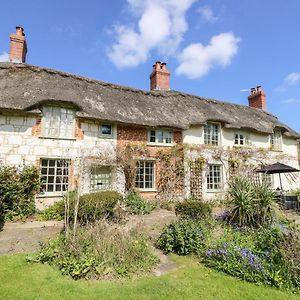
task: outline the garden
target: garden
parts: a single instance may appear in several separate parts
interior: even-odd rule
[[[83,298],[96,298],[99,293],[109,299],[120,299],[121,290],[127,298],[147,298],[147,292],[151,293],[153,299],[175,298],[232,299],[232,294],[238,299],[253,299],[257,297],[264,299],[282,299],[299,297],[300,281],[300,231],[296,224],[285,216],[278,205],[274,191],[266,184],[257,184],[247,177],[237,176],[231,180],[226,198],[221,204],[207,203],[199,199],[187,199],[183,201],[146,201],[133,189],[125,198],[113,191],[97,192],[80,196],[76,191],[66,194],[63,200],[58,202],[42,211],[36,211],[34,204],[34,195],[40,185],[40,180],[36,169],[24,167],[23,169],[5,168],[0,169],[0,210],[3,221],[24,220],[33,215],[40,220],[63,220],[65,227],[61,233],[46,243],[41,244],[40,250],[36,253],[0,257],[0,268],[4,284],[0,290],[0,295],[5,298],[9,298],[13,286],[19,286],[28,299],[37,294],[41,283],[45,288],[45,298],[61,297],[64,288],[72,299],[78,290],[83,293]],[[163,228],[156,229],[155,235],[151,236],[141,226],[128,227],[128,220],[133,216],[146,216],[163,209],[167,209],[174,213],[174,220]],[[160,262],[156,251],[161,251],[171,261],[178,267],[162,275],[160,281],[151,274]],[[33,284],[26,287],[27,280],[23,274],[30,274]],[[117,293],[114,298],[110,293]],[[55,289],[51,295],[51,289]]]

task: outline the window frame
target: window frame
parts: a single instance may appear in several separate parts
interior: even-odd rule
[[[135,186],[138,190],[143,191],[156,191],[156,160],[152,159],[142,159],[138,160],[137,159],[136,165],[135,184]],[[146,183],[145,179],[146,175],[145,169],[146,167],[146,163],[152,163],[152,187],[145,187]],[[137,165],[140,164],[142,163],[144,164],[143,171],[143,177],[144,175],[143,181],[137,180],[139,175],[139,171],[138,170],[140,166]],[[143,182],[143,187],[140,187],[139,183],[142,182]]]
[[[151,145],[169,146],[173,146],[174,145],[174,141],[173,136],[174,138],[173,131],[173,130],[168,129],[164,129],[152,128],[148,130],[148,144]],[[157,136],[157,132],[161,132],[162,134],[162,136],[163,142],[158,142],[159,138]],[[152,132],[155,132],[155,141],[151,141],[152,136],[153,138]],[[168,138],[170,139],[170,143],[166,142],[167,137]],[[164,136],[167,132],[170,136],[168,137]]]
[[[204,144],[207,145],[216,146],[220,146],[221,144],[221,126],[219,123],[213,122],[207,122],[207,123],[203,125],[203,134]],[[217,130],[217,140],[214,144],[213,140],[213,138],[212,127],[214,126],[216,126]],[[209,132],[207,132],[207,128],[210,127],[209,130]]]
[[[219,192],[223,190],[222,189],[224,184],[223,180],[223,166],[220,164],[215,164],[211,163],[213,164],[208,164],[208,171],[206,177],[206,191],[209,193]],[[220,179],[218,185],[219,183],[219,187],[217,188],[215,188],[215,184],[216,184],[214,181],[215,176],[212,177],[213,181],[211,184],[209,181],[210,174],[211,170],[209,169],[212,167],[218,167],[219,169]],[[209,185],[213,185],[213,188],[210,188]],[[214,173],[214,170],[213,171]]]
[[[283,143],[282,134],[281,130],[275,129],[271,135],[270,136],[270,146],[271,150],[276,151],[282,151],[282,145]]]
[[[42,137],[48,138],[59,139],[75,139],[76,117],[76,111],[74,108],[68,107],[63,107],[56,105],[46,105],[42,107]],[[73,129],[67,128],[65,129],[71,132],[70,136],[63,136],[61,135],[62,129],[62,124],[63,122],[61,117],[62,115],[62,110],[66,110],[66,115],[69,115],[71,111],[73,116],[72,124],[67,124]],[[59,111],[59,123],[57,128],[49,126],[49,129],[46,125],[47,120],[46,113],[47,115],[47,110],[51,110],[51,118],[49,119],[49,123],[54,121],[54,112],[53,114],[54,109],[58,109]],[[51,129],[56,131],[57,129],[58,133],[57,135],[52,135],[48,132],[45,131],[51,131]]]
[[[108,122],[106,123],[105,124],[104,122],[99,124],[98,135],[101,138],[105,138],[110,139],[114,138],[114,134],[115,130],[114,125]],[[102,131],[102,127],[104,126],[110,126],[111,128],[111,133],[109,134],[104,134]]]
[[[65,193],[69,191],[70,182],[71,168],[71,159],[63,158],[53,158],[44,157],[40,158],[40,172],[41,180],[46,177],[46,183],[42,183],[42,191],[38,194],[41,196],[61,196]],[[64,171],[63,170],[62,175],[57,174],[58,167],[64,169],[64,166],[57,166],[57,161],[62,161],[63,163],[68,162],[68,166],[66,167],[67,171],[67,175],[63,175]],[[51,191],[48,190],[48,185],[53,185],[53,190]],[[49,179],[50,175],[52,177],[53,175],[53,183],[49,183]],[[49,174],[49,167],[54,170],[53,174]],[[58,177],[62,177],[62,179],[60,183],[56,182]],[[50,161],[55,161],[54,166],[50,166]],[[47,166],[43,165],[43,161],[48,161]],[[57,190],[57,185],[61,185],[61,190]],[[43,168],[44,170],[46,166],[46,174],[43,174]],[[62,180],[67,177],[67,183],[66,183]],[[65,184],[67,188],[63,189],[63,187]],[[46,186],[46,189],[44,189],[44,186]]]
[[[234,134],[234,146],[241,147],[246,147],[250,146],[251,142],[250,144],[250,134],[248,132],[240,131],[235,131]],[[241,135],[243,138],[243,143],[241,143]],[[238,135],[238,139],[236,138],[237,134]],[[235,142],[238,140],[238,142],[238,143]]]

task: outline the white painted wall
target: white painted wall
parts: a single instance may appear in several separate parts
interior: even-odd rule
[[[200,126],[194,126],[188,129],[183,132],[183,143],[190,146],[203,146],[202,150],[187,151],[186,157],[192,160],[199,156],[203,156],[209,164],[220,164],[220,161],[216,161],[214,154],[216,150],[225,151],[234,148],[234,135],[236,131],[240,132],[240,130],[222,128],[220,134],[220,144],[218,147],[208,146],[204,146],[204,141],[203,126],[199,125]],[[282,151],[270,151],[270,135],[250,132],[249,133],[250,148],[259,150],[260,149],[268,150],[268,158],[264,158],[263,161],[266,164],[271,164],[278,161],[299,169],[298,144],[297,140],[283,136],[282,139]],[[281,177],[284,190],[292,190],[300,187],[300,173],[294,173],[292,174],[282,174]],[[206,200],[218,199],[222,197],[222,191],[219,193],[208,192],[206,189],[206,181],[204,179],[203,193]],[[228,169],[228,162],[225,158],[221,163],[223,167],[224,191],[226,188],[226,180]],[[274,189],[280,186],[279,181],[279,176],[275,174],[273,176]],[[187,175],[186,184],[186,196],[190,195],[189,182],[189,175]],[[207,170],[203,170],[203,178],[205,179],[206,177]],[[260,161],[253,161],[253,163],[259,165]]]

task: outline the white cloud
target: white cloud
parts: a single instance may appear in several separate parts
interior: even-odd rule
[[[282,103],[289,104],[299,104],[300,102],[300,98],[296,98],[292,97],[281,101]]]
[[[218,19],[218,17],[216,16],[211,8],[212,7],[206,6],[201,6],[203,7],[199,7],[197,11],[200,15],[203,21],[209,23],[215,23]]]
[[[228,66],[233,58],[238,52],[238,45],[240,41],[240,38],[235,36],[231,31],[226,33],[222,33],[211,38],[210,43],[206,46],[200,43],[195,43],[191,44],[185,48],[179,56],[179,60],[180,64],[176,70],[177,75],[184,75],[191,79],[199,78],[206,75],[211,69],[219,66],[224,67]]]
[[[9,62],[9,54],[7,52],[3,52],[0,56],[0,62]]]
[[[298,83],[300,83],[300,73],[294,72],[292,73],[291,73],[285,77],[284,82],[285,85],[290,86],[294,85]]]
[[[186,21],[185,15],[187,11],[196,0],[127,0],[130,11],[134,13],[138,18],[137,26],[131,25],[121,25],[115,26],[114,31],[116,35],[116,41],[107,52],[110,61],[118,68],[134,67],[146,61],[151,51],[155,49],[165,56],[175,54],[182,39],[184,34],[188,29],[188,25]]]

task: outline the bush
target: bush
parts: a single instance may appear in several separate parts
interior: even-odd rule
[[[101,191],[80,196],[77,217],[78,222],[83,225],[94,222],[103,218],[111,216],[113,213],[114,207],[116,206],[117,202],[122,200],[122,196],[118,193],[114,191]],[[76,193],[70,193],[70,222],[74,221],[74,211],[76,199]]]
[[[192,253],[199,253],[204,250],[207,241],[211,231],[210,225],[209,227],[206,223],[190,219],[183,219],[175,222],[167,226],[163,231],[156,243],[157,247],[167,253],[171,252],[180,255],[186,255]]]
[[[230,207],[230,215],[229,219],[231,223],[236,223],[240,226],[256,227],[260,225],[264,226],[265,225],[271,224],[274,218],[276,206],[276,195],[267,184],[265,184],[258,186],[254,185],[249,178],[243,177],[237,177],[230,183],[229,190],[229,195],[230,199],[229,203]]]
[[[210,204],[195,200],[185,200],[184,202],[180,202],[176,204],[175,209],[175,214],[183,218],[187,218],[198,219],[205,218],[211,216],[212,212],[212,208],[211,208]]]
[[[54,203],[54,204],[39,212],[38,217],[38,219],[44,221],[51,220],[55,220],[60,221],[64,219],[64,217],[65,205],[63,200],[62,200]]]
[[[135,214],[148,214],[156,207],[155,204],[144,200],[140,195],[135,192],[131,192],[125,199],[125,204],[127,207],[130,213]]]
[[[35,193],[39,190],[40,186],[40,178],[36,168],[32,166],[26,166],[21,169],[14,167],[10,167],[2,166],[0,169],[0,209],[2,212],[2,214],[6,220],[15,220],[24,219],[29,216],[35,213],[35,202],[34,197]]]
[[[128,276],[138,273],[148,272],[159,260],[151,253],[145,239],[136,232],[129,232],[110,226],[103,221],[93,224],[93,226],[80,227],[75,238],[66,234],[62,234],[57,238],[42,246],[42,249],[36,257],[27,259],[36,262],[47,263],[58,267],[62,274],[71,276],[73,279],[86,278],[112,278]]]

